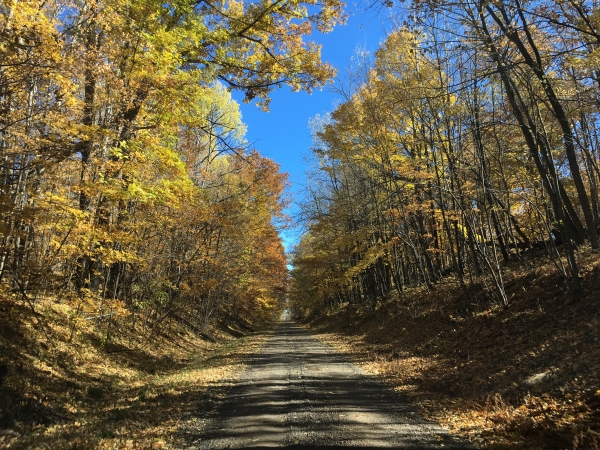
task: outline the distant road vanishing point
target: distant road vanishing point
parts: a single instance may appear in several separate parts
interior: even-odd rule
[[[247,369],[229,392],[216,415],[188,448],[201,450],[208,449],[278,448],[297,449],[339,449],[343,448],[364,449],[386,448],[399,449],[471,449],[471,445],[453,438],[441,426],[427,421],[418,414],[415,409],[388,387],[372,379],[330,347],[322,343],[303,328],[289,321],[283,321],[269,338],[262,351],[252,356]]]

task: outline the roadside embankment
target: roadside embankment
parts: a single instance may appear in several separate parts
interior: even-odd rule
[[[231,381],[241,372],[245,356],[258,350],[266,335],[259,332],[253,333],[248,324],[213,324],[203,336],[178,320],[166,322],[145,340],[135,340],[122,329],[107,339],[92,320],[78,322],[76,327],[62,304],[53,300],[40,301],[35,317],[28,308],[14,301],[0,300],[0,361],[7,371],[0,389],[0,448],[21,449],[145,449],[180,448],[191,423],[196,430],[216,407]]]
[[[567,287],[550,265],[511,273],[507,280],[507,290],[510,300],[509,308],[503,308],[477,296],[477,288],[468,299],[456,284],[448,283],[440,285],[432,292],[413,290],[381,303],[375,312],[362,310],[349,304],[313,319],[309,325],[323,340],[350,355],[368,371],[379,375],[416,403],[426,416],[471,439],[483,448],[559,448],[598,449],[600,443],[600,261],[593,255],[581,260],[584,296],[576,302],[569,297]]]

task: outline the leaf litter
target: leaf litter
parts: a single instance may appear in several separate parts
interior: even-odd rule
[[[458,286],[450,283],[431,293],[417,289],[405,292],[402,297],[393,297],[384,301],[374,313],[348,304],[312,320],[308,326],[319,333],[319,338],[350,356],[368,372],[386,381],[417,405],[426,417],[440,423],[453,432],[468,438],[481,448],[498,449],[526,448],[531,449],[600,449],[600,307],[598,295],[600,291],[600,258],[594,253],[582,256],[584,296],[575,302],[567,294],[567,288],[549,264],[529,270],[515,269],[507,275],[507,290],[512,302],[506,310],[477,296],[475,289],[467,301]]]
[[[105,343],[91,323],[82,325],[70,340],[70,323],[66,320],[62,305],[51,299],[39,301],[38,310],[44,317],[45,330],[34,320],[26,307],[8,300],[0,300],[0,352],[9,363],[7,377],[0,390],[0,449],[161,449],[178,448],[187,441],[190,427],[202,426],[202,418],[214,412],[227,388],[242,371],[245,356],[258,351],[265,339],[264,333],[250,333],[247,327],[214,327],[211,332],[215,342],[207,340],[175,322],[165,327],[145,346],[122,337]],[[235,333],[223,331],[231,328]]]

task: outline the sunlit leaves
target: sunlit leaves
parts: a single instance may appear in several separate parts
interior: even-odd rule
[[[323,85],[332,77],[333,69],[320,60],[319,47],[305,40],[315,26],[324,31],[342,20],[341,2],[330,0],[318,5],[314,2],[226,2],[206,3],[113,0],[57,2],[9,2],[0,6],[1,37],[0,42],[0,148],[2,155],[0,277],[27,298],[54,291],[90,315],[127,310],[134,328],[141,317],[146,325],[164,314],[188,314],[207,322],[219,314],[269,316],[286,291],[286,260],[277,230],[287,220],[283,214],[285,179],[275,163],[248,149],[238,105],[232,100],[230,89],[240,89],[266,107],[270,90],[283,84],[306,91]]]

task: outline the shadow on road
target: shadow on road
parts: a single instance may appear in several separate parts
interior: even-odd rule
[[[443,428],[422,418],[415,409],[399,397],[394,391],[363,374],[342,356],[310,335],[307,331],[291,322],[282,322],[260,353],[253,356],[244,375],[230,392],[208,430],[201,436],[197,436],[193,448],[201,449],[268,448],[304,449],[350,448],[367,450],[372,448],[449,449],[472,448],[451,438]]]

